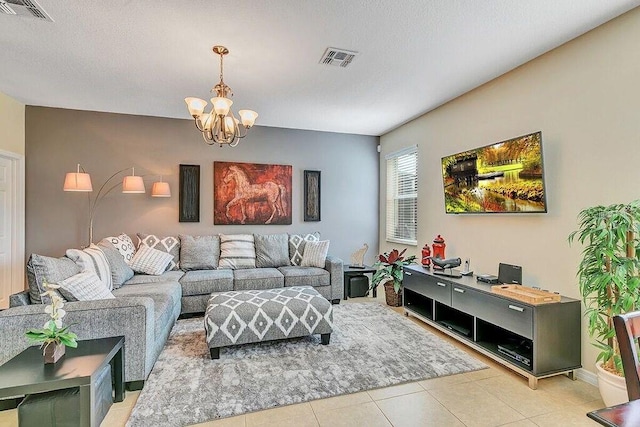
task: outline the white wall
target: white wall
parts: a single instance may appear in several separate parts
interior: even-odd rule
[[[385,154],[412,144],[418,144],[419,171],[418,246],[409,249],[417,254],[425,243],[431,243],[436,234],[442,234],[447,243],[446,256],[470,257],[473,271],[496,274],[499,261],[523,265],[523,284],[558,291],[567,296],[579,298],[579,292],[575,273],[580,258],[581,246],[568,247],[567,236],[577,227],[576,216],[582,208],[600,204],[624,203],[640,198],[640,48],[640,7],[485,85],[458,98],[381,137],[381,167]],[[514,215],[445,215],[440,161],[441,157],[538,130],[542,130],[548,207],[548,214]],[[584,321],[582,353],[584,368],[593,371],[597,351],[590,344]],[[384,195],[380,196],[380,252],[399,245],[385,243]],[[386,188],[386,177],[381,173],[380,189]]]
[[[20,103],[12,98],[0,92],[0,150],[4,150],[23,155],[25,154],[25,105]]]

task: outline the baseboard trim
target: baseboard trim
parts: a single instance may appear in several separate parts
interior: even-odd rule
[[[597,387],[598,386],[597,375],[594,373],[587,370],[583,368],[581,368],[576,371],[576,374],[577,378],[585,382]]]

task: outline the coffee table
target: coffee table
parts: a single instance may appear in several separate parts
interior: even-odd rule
[[[95,390],[94,375],[110,362],[114,374],[115,402],[120,402],[124,400],[124,360],[123,355],[124,337],[111,337],[91,340],[78,341],[78,348],[66,348],[66,354],[56,364],[44,364],[41,349],[37,346],[29,347],[0,367],[0,399],[75,387],[79,387],[80,409],[80,424],[84,426],[97,426],[94,409]]]

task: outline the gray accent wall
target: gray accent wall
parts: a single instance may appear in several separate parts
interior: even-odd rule
[[[189,234],[195,235],[245,233],[320,232],[322,238],[331,240],[329,253],[349,262],[350,254],[366,242],[371,247],[365,260],[372,263],[378,244],[379,155],[377,151],[379,137],[255,126],[237,148],[206,146],[191,120],[173,119],[28,106],[26,110],[26,254],[36,253],[52,256],[62,256],[67,248],[85,246],[88,241],[88,194],[93,201],[101,185],[116,171],[135,165],[137,175],[145,175],[147,194],[122,194],[120,188],[121,178],[111,181],[117,187],[102,200],[94,219],[94,241],[123,232],[133,235],[138,232],[166,235]],[[292,165],[292,225],[213,225],[213,161],[227,161]],[[180,163],[201,165],[201,210],[199,223],[179,223],[178,218],[178,180]],[[321,170],[321,222],[303,222],[303,170]],[[72,193],[62,191],[65,174],[75,170],[77,162],[90,173],[94,189],[93,193]],[[151,198],[151,186],[161,176],[171,185],[172,198]]]

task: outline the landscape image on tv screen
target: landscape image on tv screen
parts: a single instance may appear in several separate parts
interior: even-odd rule
[[[446,213],[522,213],[547,212],[546,205],[541,137],[541,132],[534,133],[442,158],[442,170],[444,186]]]

